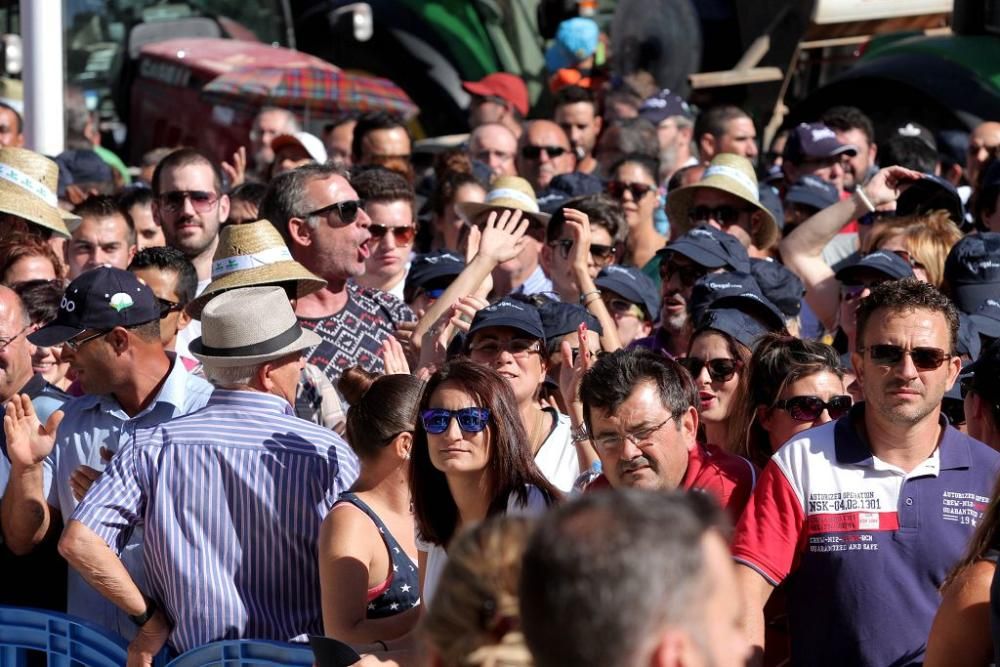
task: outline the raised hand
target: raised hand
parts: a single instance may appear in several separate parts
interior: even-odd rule
[[[490,214],[485,225],[480,232],[478,255],[487,257],[499,264],[514,258],[520,253],[526,241],[525,234],[529,226],[530,220],[522,211],[514,209],[506,209],[499,213],[495,211]]]
[[[245,146],[240,146],[232,157],[232,163],[226,162],[221,162],[221,167],[223,171],[228,177],[230,181],[230,189],[242,184],[245,182],[246,169],[247,165],[246,150]]]
[[[29,397],[23,393],[15,396],[7,403],[4,424],[9,459],[13,465],[26,467],[39,464],[50,454],[54,446],[56,433],[65,413],[56,410],[43,426],[40,422]]]
[[[589,218],[586,214],[579,210],[564,208],[563,212],[565,219],[565,228],[569,230],[573,238],[573,245],[571,249],[569,259],[575,270],[589,271],[591,234]]]
[[[581,323],[577,328],[579,351],[574,362],[572,347],[568,341],[562,341],[560,350],[562,359],[559,376],[559,387],[565,404],[570,411],[575,404],[580,404],[579,393],[579,387],[584,375],[591,367],[594,361],[587,338],[587,328],[585,323]]]
[[[864,192],[873,205],[877,207],[896,201],[901,193],[900,186],[904,183],[919,180],[924,176],[919,172],[898,166],[891,166],[879,170],[863,187]]]
[[[379,350],[379,355],[383,360],[386,375],[397,374],[410,374],[409,364],[401,344],[395,337],[389,335],[383,343]]]

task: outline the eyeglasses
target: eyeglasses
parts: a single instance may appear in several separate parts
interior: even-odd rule
[[[897,345],[887,344],[877,344],[866,347],[859,347],[858,352],[863,353],[868,350],[872,362],[881,366],[894,366],[901,362],[905,354],[909,355],[918,370],[928,371],[937,369],[948,359],[954,356],[940,348],[930,347],[915,347],[909,350]]]
[[[536,160],[540,158],[542,152],[544,151],[549,158],[557,158],[570,151],[560,146],[544,146],[526,145],[521,148],[520,156],[525,159]]]
[[[966,424],[965,412],[963,403],[959,401],[945,398],[941,403],[941,411],[946,417],[951,425],[957,427]]]
[[[804,395],[776,401],[773,407],[787,411],[794,420],[804,422],[814,422],[826,409],[832,419],[838,419],[846,414],[854,403],[851,395],[839,395],[831,397],[829,401],[823,401],[820,397],[812,395]]]
[[[383,238],[387,233],[391,232],[397,245],[408,245],[413,242],[416,232],[416,228],[414,225],[402,226],[389,226],[373,224],[368,227],[371,237],[371,242],[377,242]]]
[[[635,446],[641,448],[649,443],[650,438],[658,431],[664,427],[674,417],[671,415],[657,425],[649,427],[631,430],[621,433],[611,434],[602,436],[593,440],[595,446],[604,451],[612,451],[616,449],[620,443],[627,441],[631,441]]]
[[[718,358],[706,361],[696,357],[686,357],[678,360],[678,361],[690,374],[694,378],[698,378],[703,368],[707,366],[710,378],[713,382],[727,382],[733,378],[737,371],[741,368],[742,364],[739,360],[726,358]]]
[[[92,340],[103,336],[110,332],[107,331],[102,331],[80,339],[75,338],[64,341],[64,346],[75,352],[79,350],[84,344]]]
[[[160,298],[156,298],[160,307],[160,317],[161,319],[173,312],[178,312],[184,310],[184,305],[179,303]]]
[[[603,299],[606,306],[611,313],[615,315],[624,316],[631,315],[641,320],[645,319],[645,314],[641,306],[620,298],[609,297]]]
[[[27,331],[34,325],[28,324],[10,338],[4,338],[0,337],[0,353]]]
[[[669,281],[674,274],[678,274],[681,284],[685,287],[690,287],[701,278],[708,274],[709,269],[697,264],[680,264],[669,259],[660,263],[659,270],[661,280],[665,281]]]
[[[359,199],[333,203],[305,214],[304,218],[310,218],[316,216],[328,216],[331,212],[335,212],[340,220],[345,224],[351,224],[356,221],[359,213],[364,207],[364,201]]]
[[[536,339],[520,338],[514,338],[505,344],[500,341],[490,339],[474,344],[470,346],[470,351],[483,357],[495,358],[503,351],[508,351],[514,358],[521,359],[526,358],[532,354],[539,353],[541,349],[541,345],[540,341]]]
[[[594,244],[590,244],[590,253],[595,261],[605,262],[612,259],[618,247],[614,245]],[[549,247],[558,248],[563,259],[568,259],[571,250],[574,244],[573,239],[562,239],[546,243]]]
[[[694,223],[706,222],[713,219],[723,224],[728,225],[734,224],[739,218],[741,214],[751,212],[755,209],[749,208],[740,208],[727,205],[716,207],[700,206],[694,207],[689,210],[689,219]]]
[[[193,191],[180,190],[163,193],[159,196],[158,200],[160,204],[166,211],[174,213],[181,211],[184,207],[186,200],[190,200],[193,208],[198,213],[205,213],[211,211],[215,207],[219,200],[219,195],[213,192],[203,191]]]
[[[453,411],[445,409],[429,409],[421,412],[421,421],[426,431],[431,434],[442,434],[449,428],[453,417],[457,419],[460,430],[466,433],[479,433],[486,428],[491,413],[488,408],[468,407]]]
[[[636,182],[627,182],[614,180],[607,183],[607,192],[613,198],[618,199],[622,199],[626,191],[630,192],[634,201],[638,201],[651,192],[655,190],[655,186]]]

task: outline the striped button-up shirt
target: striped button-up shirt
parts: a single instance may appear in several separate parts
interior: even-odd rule
[[[120,548],[132,525],[145,524],[144,560],[150,595],[162,605],[173,626],[169,642],[179,653],[215,640],[242,638],[287,640],[304,633],[323,634],[317,558],[319,527],[331,507],[358,477],[359,462],[344,440],[331,431],[293,416],[291,406],[281,398],[265,393],[216,389],[205,409],[143,431],[116,456],[72,516],[100,535],[114,551]]]

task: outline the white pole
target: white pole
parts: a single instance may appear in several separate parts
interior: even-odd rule
[[[25,139],[26,147],[46,155],[55,156],[64,150],[64,66],[62,0],[20,0],[20,7],[24,65],[23,72]]]

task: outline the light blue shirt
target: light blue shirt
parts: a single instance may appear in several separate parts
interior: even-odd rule
[[[52,480],[50,488],[46,489],[49,505],[59,510],[67,523],[77,505],[70,483],[70,474],[82,464],[103,472],[105,464],[101,457],[102,446],[115,454],[134,437],[136,429],[153,427],[176,417],[198,410],[207,403],[213,389],[208,382],[187,372],[182,364],[171,354],[172,366],[159,392],[146,408],[134,417],[130,417],[112,395],[83,396],[64,405],[65,416],[58,430],[53,451],[45,463]],[[129,639],[135,636],[136,627],[127,616],[88,584],[74,569],[70,567],[68,576],[67,609],[69,614],[78,616]],[[146,591],[142,560],[142,531],[141,527],[134,530],[119,556],[140,589]]]
[[[541,265],[538,265],[535,270],[525,281],[522,285],[512,291],[515,293],[529,295],[540,293],[551,293],[553,290],[553,283],[546,275]]]

